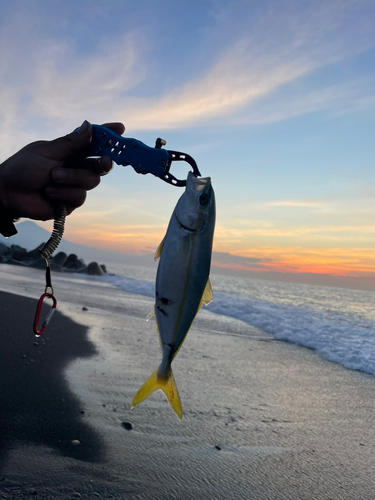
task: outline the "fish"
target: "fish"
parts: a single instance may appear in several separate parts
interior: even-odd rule
[[[208,305],[213,299],[212,289],[209,279],[216,213],[215,196],[210,177],[197,177],[189,171],[184,192],[179,199],[173,212],[164,238],[156,251],[155,260],[159,259],[155,287],[155,304],[153,313],[155,317],[162,353],[162,360],[159,366],[146,381],[133,398],[131,406],[132,408],[146,399],[156,390],[161,390],[179,419],[182,419],[182,406],[172,370],[171,364],[184,341],[194,319],[203,304]]]

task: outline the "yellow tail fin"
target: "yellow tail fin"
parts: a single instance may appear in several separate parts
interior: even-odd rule
[[[180,420],[182,417],[182,408],[180,399],[175,382],[173,374],[171,369],[169,377],[165,379],[157,376],[158,370],[155,370],[138,391],[134,397],[131,405],[131,409],[146,399],[155,391],[159,389],[164,393],[173,410]]]

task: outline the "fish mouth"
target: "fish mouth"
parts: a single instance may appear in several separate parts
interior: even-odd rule
[[[187,181],[192,187],[194,191],[202,191],[205,187],[211,183],[211,178],[209,177],[196,177],[190,170],[189,172],[187,180]]]

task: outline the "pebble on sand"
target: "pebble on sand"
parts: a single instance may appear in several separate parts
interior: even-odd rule
[[[134,427],[132,423],[130,422],[122,422],[121,426],[127,430],[132,430]]]

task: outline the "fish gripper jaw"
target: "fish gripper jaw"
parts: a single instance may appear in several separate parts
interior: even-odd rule
[[[189,154],[161,149],[167,143],[161,139],[156,140],[156,147],[150,147],[138,140],[124,137],[103,126],[96,125],[92,125],[92,139],[85,151],[85,156],[108,156],[116,163],[124,166],[131,165],[137,173],[144,174],[150,173],[168,183],[175,186],[186,186],[186,180],[179,180],[169,172],[172,162],[177,161],[185,161],[192,167],[194,175],[199,176],[201,175],[194,159]]]

